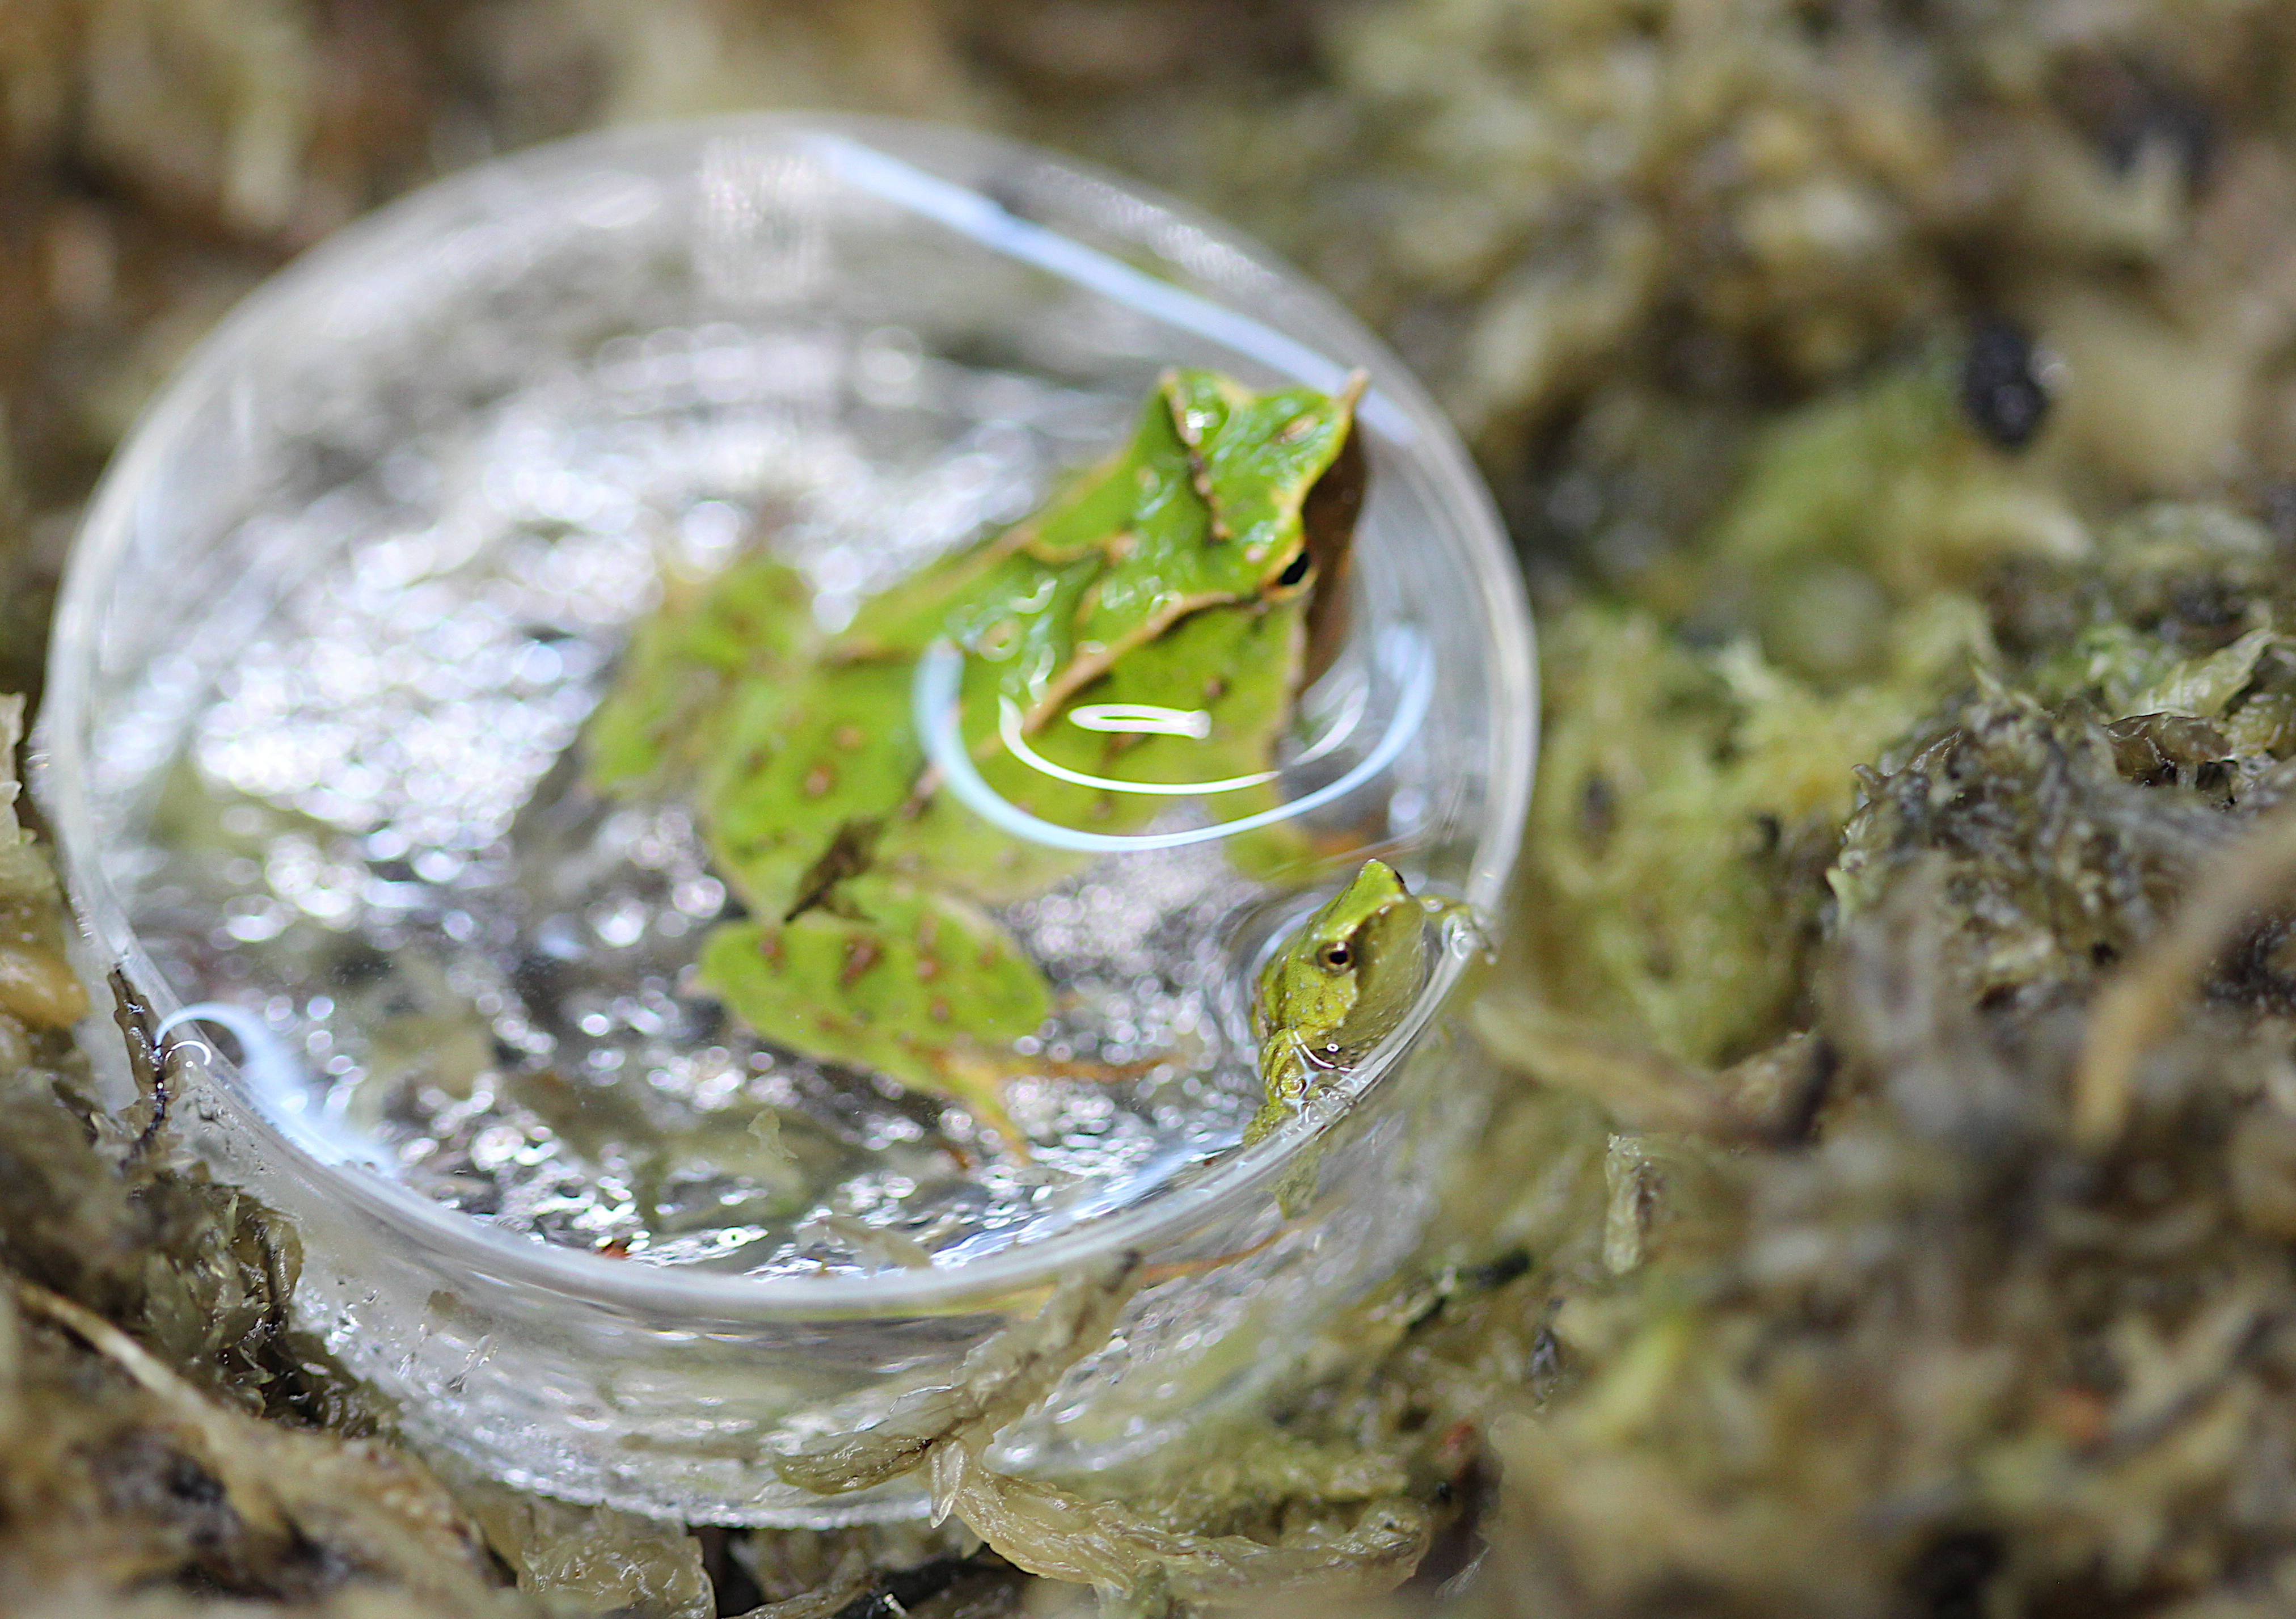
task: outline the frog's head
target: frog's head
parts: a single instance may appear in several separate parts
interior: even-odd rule
[[[1176,431],[1197,466],[1199,491],[1215,509],[1211,542],[1239,547],[1253,594],[1270,603],[1307,596],[1308,648],[1301,681],[1309,683],[1328,666],[1344,637],[1352,538],[1368,473],[1354,413],[1368,379],[1359,371],[1334,395],[1295,386],[1255,395],[1217,372],[1179,369],[1167,374],[1161,389]]]
[[[1395,1026],[1420,990],[1424,974],[1426,913],[1392,867],[1375,859],[1365,862],[1346,889],[1313,914],[1282,946],[1262,971],[1254,1013],[1264,1032],[1294,1033],[1312,1054],[1338,1061],[1366,1049]]]
[[[1368,474],[1360,431],[1353,423],[1353,408],[1365,382],[1365,374],[1358,371],[1337,402],[1348,413],[1349,425],[1332,461],[1309,488],[1301,508],[1302,555],[1308,560],[1303,571],[1295,557],[1285,575],[1304,577],[1305,583],[1292,587],[1313,591],[1306,616],[1308,645],[1301,679],[1303,686],[1320,677],[1336,656],[1349,627],[1347,583],[1352,554],[1352,537],[1364,497]]]

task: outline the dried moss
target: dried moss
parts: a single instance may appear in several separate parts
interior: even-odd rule
[[[1866,892],[1831,943],[1817,1036],[1835,1052],[1834,1099],[1812,1145],[1742,1152],[1726,1165],[1732,1248],[1682,1262],[1661,1253],[1621,1290],[1567,1303],[1557,1329],[1589,1377],[1567,1406],[1496,1433],[1512,1485],[1494,1541],[1493,1592],[1517,1591],[1506,1612],[1704,1613],[1933,1611],[2146,1612],[2208,1591],[2271,1591],[2291,1554],[2286,1246],[2288,1033],[2276,984],[2232,971],[2147,1054],[2126,1128],[2091,1146],[2077,1131],[2068,1081],[2082,1046],[2095,919],[2169,860],[2222,859],[2224,817],[2176,786],[2136,787],[2120,777],[2092,719],[2052,719],[2028,701],[1994,694],[1958,710],[1951,736],[1891,777],[1851,841],[1874,851]],[[1940,1564],[1959,1558],[1966,1590],[1939,1592]],[[1928,812],[1908,821],[1897,806],[1920,796]]]
[[[377,1403],[285,1319],[297,1259],[293,1234],[266,1211],[170,1157],[168,1132],[111,1118],[91,1102],[86,1070],[66,1030],[10,1022],[15,1057],[0,1069],[0,1604],[11,1610],[92,1608],[137,1596],[234,1597],[324,1607],[372,1585],[391,1592],[405,1611],[461,1615],[521,1613],[475,1527],[418,1460],[370,1437],[384,1421]],[[12,919],[22,949],[46,948],[58,935],[57,894],[48,870],[11,826],[0,875],[0,915]],[[13,793],[7,752],[0,751],[0,804]]]

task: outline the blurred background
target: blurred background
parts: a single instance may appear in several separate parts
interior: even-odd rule
[[[0,15],[0,397],[6,414],[0,520],[29,588],[10,592],[5,669],[15,685],[33,678],[42,597],[86,489],[138,407],[207,325],[280,262],[357,214],[431,177],[501,152],[596,126],[752,106],[843,107],[997,127],[1181,193],[1265,238],[1354,306],[1417,367],[1474,443],[1525,547],[1630,572],[1696,523],[1745,435],[1703,404],[1742,422],[1851,375],[1885,352],[1983,315],[2013,315],[2071,363],[2111,350],[2060,432],[2088,476],[2146,489],[2207,488],[2274,459],[2296,425],[2281,374],[2291,303],[2286,7],[2250,0],[2171,6],[2124,0],[13,0]],[[1652,412],[1688,413],[1660,501],[1608,489],[1590,462],[1624,457]]]

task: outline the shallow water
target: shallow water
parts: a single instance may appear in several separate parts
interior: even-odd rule
[[[581,785],[574,754],[629,622],[651,604],[662,567],[705,573],[745,544],[766,543],[807,570],[828,624],[904,570],[1029,509],[1054,473],[1114,439],[1134,403],[921,358],[898,333],[876,333],[841,362],[857,390],[835,413],[781,397],[804,339],[710,328],[610,343],[588,372],[541,384],[396,456],[303,511],[268,518],[315,560],[267,603],[220,677],[175,710],[147,824],[131,830],[119,858],[137,933],[183,997],[245,1008],[246,1064],[276,1114],[319,1150],[370,1158],[435,1200],[540,1238],[649,1261],[773,1275],[956,1261],[1136,1199],[1234,1142],[1258,1100],[1241,993],[1259,897],[1211,843],[1107,859],[1003,917],[1061,991],[1060,1011],[1023,1053],[1133,1070],[1122,1082],[1022,1078],[1007,1098],[1031,1146],[1026,1159],[995,1147],[958,1109],[764,1045],[690,983],[698,945],[729,902],[683,806],[603,801]]]

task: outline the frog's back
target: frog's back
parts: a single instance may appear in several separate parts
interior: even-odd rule
[[[841,827],[892,816],[911,794],[922,764],[922,752],[907,718],[908,670],[898,663],[873,662],[813,669],[795,679],[758,686],[732,705],[697,796],[714,859],[725,875],[754,900],[775,908],[796,902],[798,879]]]
[[[603,792],[627,791],[643,785],[675,787],[716,754],[732,709],[760,689],[779,686],[816,662],[822,639],[811,612],[811,592],[796,571],[771,557],[753,556],[737,562],[703,586],[674,579],[665,582],[663,604],[639,626],[624,657],[616,684],[593,714],[586,732],[586,770],[591,785]]]

